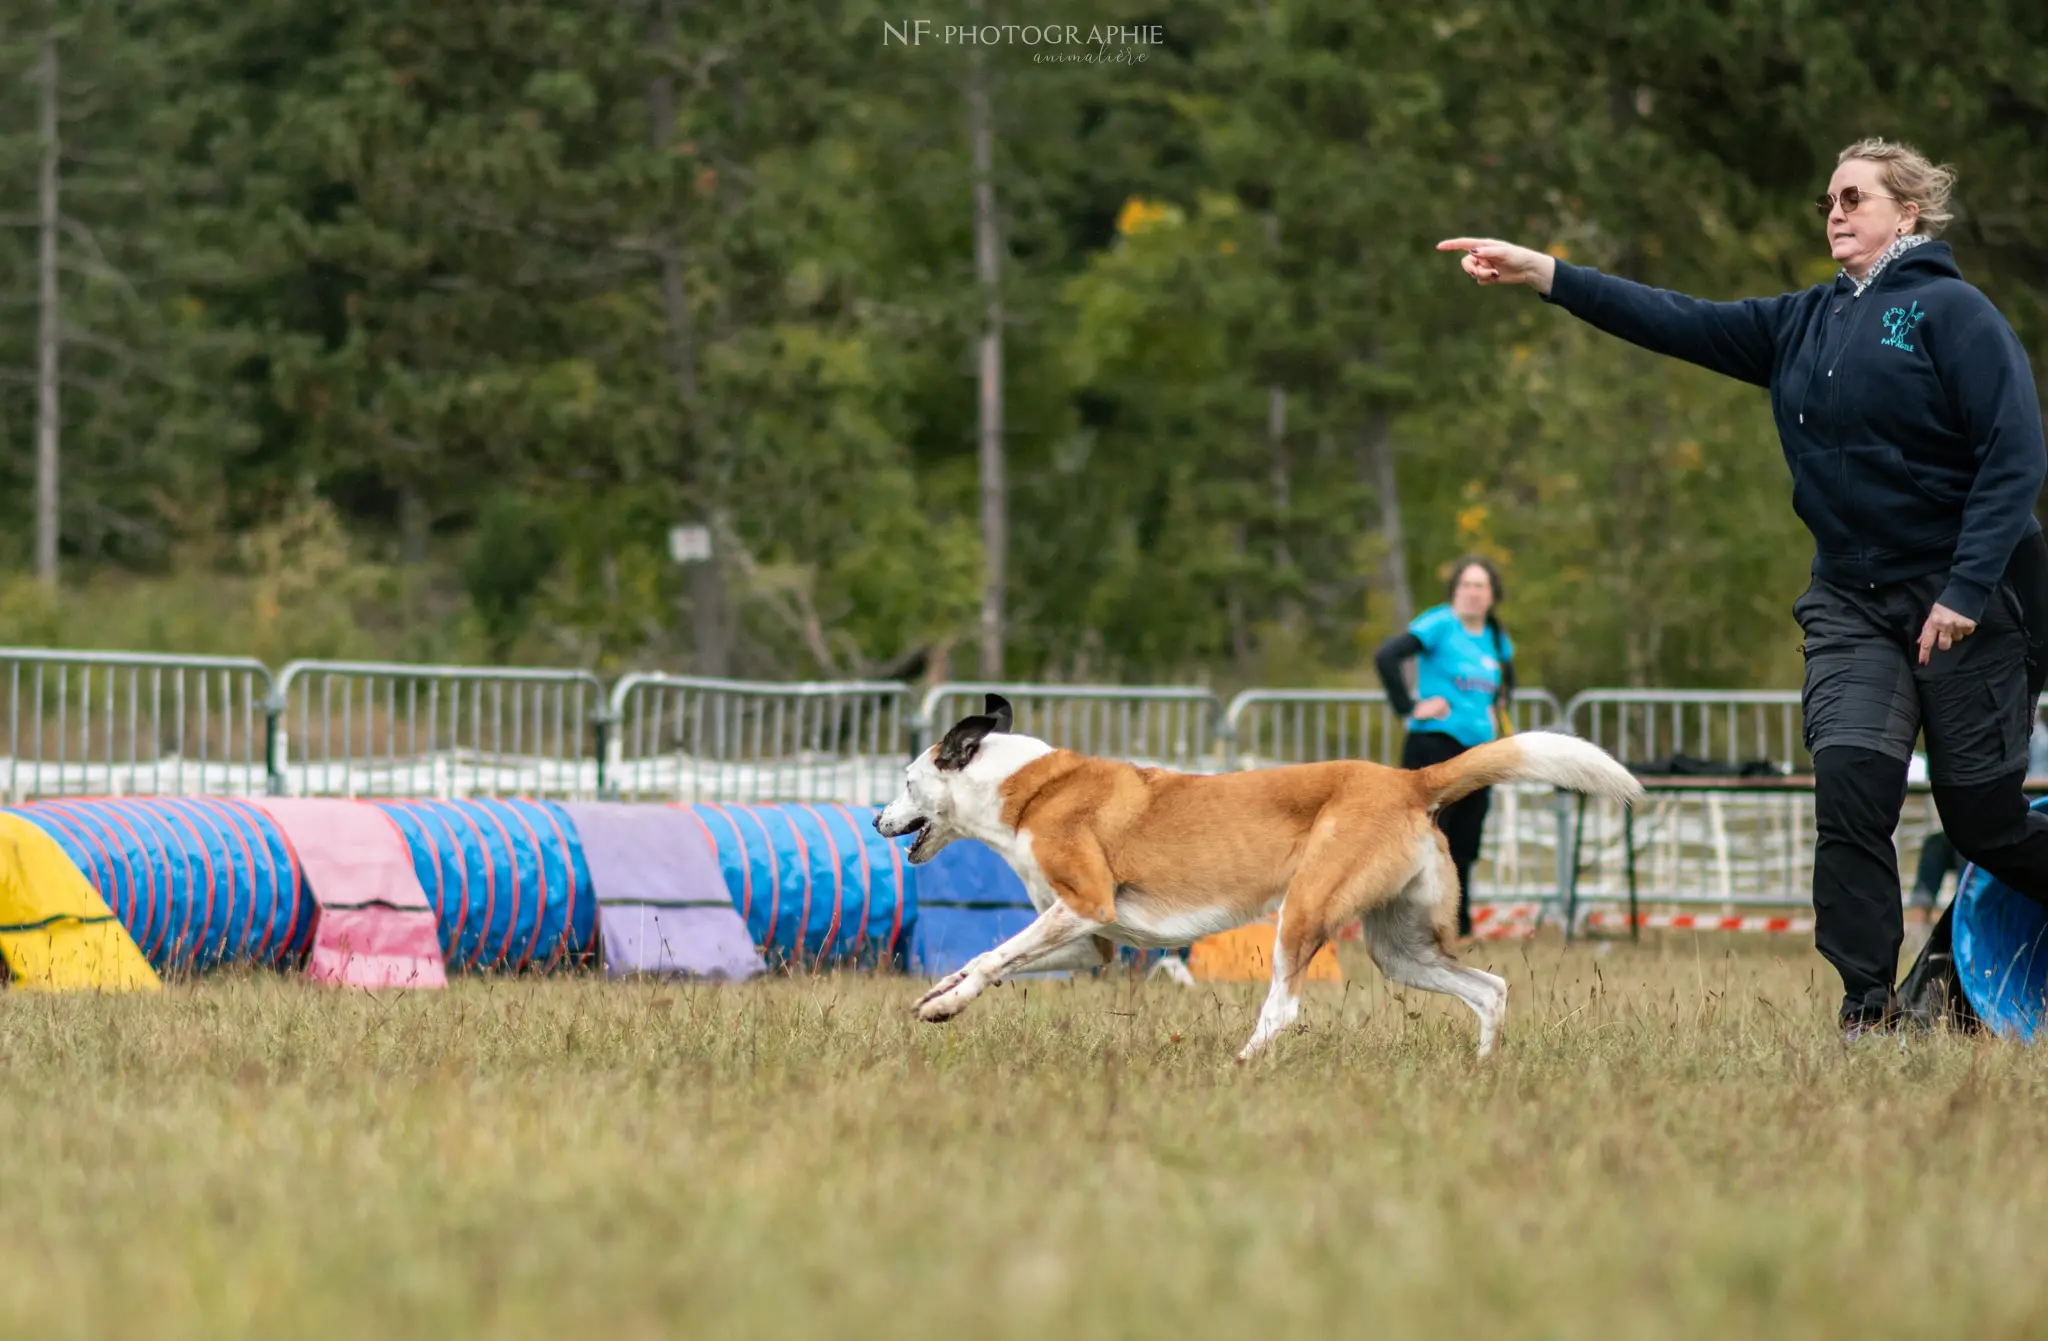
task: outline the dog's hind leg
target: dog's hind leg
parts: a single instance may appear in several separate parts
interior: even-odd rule
[[[1236,1057],[1240,1063],[1248,1061],[1295,1021],[1299,1012],[1299,993],[1309,963],[1326,942],[1328,936],[1319,915],[1293,906],[1292,894],[1281,909],[1273,946],[1271,985],[1253,1033]]]
[[[1441,911],[1447,896],[1455,899],[1457,872],[1447,853],[1430,835],[1419,868],[1398,897],[1366,912],[1362,922],[1371,957],[1393,983],[1456,996],[1473,1010],[1479,1022],[1478,1057],[1491,1054],[1504,1019],[1508,993],[1507,982],[1497,976],[1456,962],[1445,953]]]
[[[1246,1062],[1293,1022],[1299,1012],[1299,994],[1311,960],[1340,928],[1399,888],[1413,862],[1402,844],[1371,840],[1361,853],[1352,817],[1339,806],[1318,820],[1308,848],[1286,891],[1274,944],[1272,985],[1253,1034],[1237,1057]]]

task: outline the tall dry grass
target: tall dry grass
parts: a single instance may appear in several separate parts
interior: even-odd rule
[[[1463,1007],[1391,992],[1354,955],[1345,987],[1312,989],[1305,1029],[1248,1069],[1229,1060],[1251,1027],[1260,988],[1104,980],[1003,987],[947,1028],[910,1021],[911,982],[847,977],[696,988],[587,980],[463,981],[444,994],[366,997],[256,975],[218,978],[131,1000],[7,995],[0,1003],[0,1336],[68,1337],[823,1336],[1125,1337],[1148,1336],[1828,1337],[2041,1335],[2048,1324],[2040,1251],[2048,1230],[2048,1068],[2035,1052],[1983,1039],[1941,1036],[1843,1049],[1827,1026],[1834,997],[1810,948],[1683,939],[1634,951],[1541,946],[1480,952],[1515,983],[1510,1033],[1494,1064],[1475,1065]]]

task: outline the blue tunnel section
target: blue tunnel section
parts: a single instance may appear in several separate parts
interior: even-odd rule
[[[410,849],[415,872],[436,915],[444,957],[452,969],[518,970],[581,962],[594,954],[597,946],[597,903],[586,858],[574,824],[559,805],[544,802],[485,800],[439,801],[372,801],[392,820]]]
[[[2048,993],[2048,907],[2015,891],[1973,864],[1960,875],[1952,915],[1953,956],[1957,980],[1972,1010],[1997,1035],[2031,1043],[2040,1032]],[[2048,796],[2032,804],[2036,811],[2048,810]]]
[[[1020,879],[994,850],[979,842],[962,839],[948,844],[930,861],[917,868],[918,920],[908,955],[907,970],[934,979],[958,970],[970,959],[1015,935],[1035,920],[1037,913]]]
[[[878,807],[822,803],[723,805],[702,802],[685,807],[702,823],[735,907],[770,963],[810,967],[834,964],[898,964],[919,919],[918,876],[903,859],[909,844],[884,840],[872,827]]]
[[[282,830],[260,809],[228,797],[144,797],[48,801],[7,809],[49,833],[96,888],[158,971],[204,969],[230,962],[290,963],[304,956],[316,919],[313,900]]]

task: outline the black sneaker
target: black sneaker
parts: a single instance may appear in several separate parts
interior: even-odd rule
[[[1887,1035],[1896,1032],[1901,1017],[1897,996],[1886,990],[1873,992],[1859,1002],[1845,1002],[1839,1018],[1842,1040],[1846,1045],[1872,1034]]]

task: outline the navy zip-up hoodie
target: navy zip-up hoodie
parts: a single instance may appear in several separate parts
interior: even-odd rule
[[[1939,603],[1976,622],[2020,541],[2041,528],[2032,511],[2048,470],[2039,402],[2027,354],[2001,313],[1960,275],[1948,244],[1932,240],[1893,256],[1859,296],[1846,274],[1802,292],[1730,302],[1705,301],[1558,261],[1548,301],[1624,340],[1769,389],[1781,444],[1792,474],[1794,509],[1815,538],[1814,574],[1837,585],[1868,587],[1944,572],[1949,576]]]

